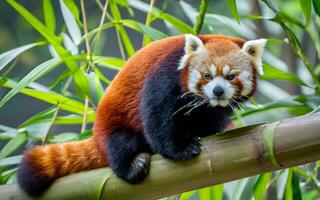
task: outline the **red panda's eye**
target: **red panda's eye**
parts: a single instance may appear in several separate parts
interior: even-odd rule
[[[211,74],[209,73],[204,73],[204,75],[203,75],[206,80],[211,80],[213,78]]]
[[[234,79],[235,77],[235,75],[230,75],[226,77],[228,81],[229,79],[230,81]]]

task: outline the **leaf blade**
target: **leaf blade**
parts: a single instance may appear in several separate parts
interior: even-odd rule
[[[240,19],[237,9],[236,0],[226,0],[226,1],[231,12],[233,16],[236,20],[239,24],[240,23]]]
[[[56,25],[56,21],[54,9],[52,4],[51,0],[43,0],[43,8],[44,18],[45,24],[52,33],[55,34]]]
[[[72,13],[66,5],[63,0],[60,0],[60,6],[62,14],[64,20],[69,33],[73,41],[76,45],[80,44],[81,40],[81,31],[77,24],[77,23]]]
[[[37,42],[39,43],[33,43],[18,47],[3,53],[0,56],[0,71],[9,63],[18,56],[22,53],[36,46],[42,45],[45,43],[41,42]]]
[[[23,88],[33,81],[41,77],[50,71],[55,67],[61,63],[61,62],[60,58],[53,58],[41,64],[36,67],[23,78],[12,90],[10,90],[0,102],[0,108],[8,101],[14,96]]]
[[[13,153],[16,150],[26,141],[27,137],[27,136],[25,132],[23,132],[17,135],[17,136],[13,138],[1,149],[0,154],[0,159],[2,159]]]

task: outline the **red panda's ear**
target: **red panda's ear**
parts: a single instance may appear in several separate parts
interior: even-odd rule
[[[204,45],[202,41],[197,37],[194,35],[190,34],[186,34],[185,37],[184,56],[181,58],[179,66],[178,65],[178,70],[179,70],[183,69],[186,65],[186,63],[189,57],[192,53],[201,49]]]
[[[184,51],[185,49],[185,54],[187,54],[187,55],[192,53],[192,52],[196,51],[200,48],[203,47],[203,43],[199,38],[194,35],[190,34],[186,34],[185,37],[185,44]]]
[[[264,48],[265,45],[267,41],[266,39],[259,39],[257,40],[252,40],[245,42],[242,48],[245,52],[251,56],[252,56],[253,60],[254,61],[257,68],[258,73],[261,75],[263,75],[262,59],[262,55]]]

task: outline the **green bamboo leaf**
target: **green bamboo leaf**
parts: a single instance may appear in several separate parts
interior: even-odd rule
[[[26,9],[21,5],[14,0],[7,0],[8,4],[10,4],[26,21],[35,29],[44,37],[54,46],[56,47],[60,46],[59,42],[59,38],[55,35],[45,26],[33,15]]]
[[[179,200],[188,200],[197,193],[197,190],[195,190],[193,191],[185,192],[181,194]]]
[[[293,200],[302,200],[301,190],[300,189],[299,180],[298,176],[294,170],[292,173],[292,181],[291,179],[292,185],[292,192]]]
[[[84,104],[82,104],[82,103],[64,96],[51,92],[38,91],[30,89],[21,89],[20,92],[27,95],[43,101],[53,105],[61,104],[61,109],[64,110],[74,113],[79,114],[83,114],[84,108]],[[89,109],[89,112],[91,112],[91,109]]]
[[[251,115],[255,113],[269,110],[279,108],[290,108],[305,107],[305,104],[296,100],[297,97],[293,97],[295,98],[283,99],[274,101],[267,103],[266,104],[257,106],[258,107],[248,108],[246,109],[241,112],[241,116],[243,117],[249,115]]]
[[[317,14],[320,18],[320,1],[318,0],[312,0],[314,10]]]
[[[47,26],[49,30],[51,30],[54,35],[56,28],[56,21],[54,9],[52,4],[51,0],[43,0],[43,9],[45,25]]]
[[[112,57],[95,57],[93,62],[94,64],[98,64],[99,66],[106,67],[112,69],[119,70],[125,65],[125,61],[121,59]]]
[[[2,125],[0,123],[0,131],[2,132],[12,130],[13,130],[15,129],[8,126]]]
[[[316,200],[318,193],[316,190],[310,190],[312,191],[304,192],[302,195],[302,199],[305,200]]]
[[[77,5],[75,1],[73,0],[64,0],[64,2],[65,4],[73,15],[77,22],[80,26],[83,26],[81,21],[80,18],[80,13]]]
[[[310,74],[312,76],[314,83],[318,84],[319,85],[320,83],[312,67],[302,49],[301,44],[295,33],[286,25],[284,21],[289,21],[293,23],[299,23],[295,25],[297,25],[303,27],[298,20],[288,18],[288,15],[285,14],[278,11],[272,3],[268,0],[262,0],[266,5],[276,13],[277,13],[275,17],[271,19],[273,21],[279,24],[287,35],[291,45],[293,48],[295,52],[302,61]]]
[[[6,140],[11,139],[17,136],[18,133],[16,129],[12,129],[12,130],[5,131],[1,133],[0,134],[0,140]]]
[[[111,83],[111,80],[107,79],[99,69],[95,66],[93,69],[99,79],[108,85]]]
[[[206,19],[206,22],[209,26],[210,27],[214,29],[214,28],[218,27],[218,28],[223,30],[223,32],[229,32],[233,33],[242,37],[249,38],[256,37],[255,34],[255,32],[248,26],[243,23],[241,24],[237,23],[236,21],[231,18],[221,15],[213,14],[209,14],[209,13],[205,15]]]
[[[27,10],[22,6],[13,0],[7,0],[7,1],[25,20],[43,36],[52,44],[55,50],[59,55],[66,65],[71,72],[74,73],[73,76],[76,86],[77,91],[79,91],[82,96],[86,95],[90,97],[90,88],[89,83],[84,74],[79,68],[77,64],[74,60],[66,58],[67,57],[71,55],[68,51],[63,48],[60,43],[60,39],[52,33],[35,17]],[[79,43],[81,41],[80,40],[81,36],[79,39]],[[60,4],[63,5],[65,4]]]
[[[76,45],[80,44],[81,40],[81,31],[77,24],[77,23],[72,13],[66,5],[63,0],[58,1],[60,2],[61,11],[69,33],[73,41]]]
[[[150,11],[150,6],[147,4],[141,1],[137,0],[128,0],[128,2],[130,5],[130,6],[139,10],[146,13],[150,13],[156,17],[166,21],[172,25],[178,30],[182,33],[190,33],[195,34],[195,33],[192,27],[175,17],[167,13],[166,13],[155,7],[153,7]]]
[[[277,199],[283,199],[284,197],[285,192],[286,188],[286,184],[288,179],[289,173],[289,169],[286,169],[281,171],[279,177],[278,176],[276,184],[277,192]]]
[[[212,199],[211,190],[211,188],[209,187],[205,187],[207,188],[203,188],[198,190],[200,199]]]
[[[236,20],[239,24],[240,23],[240,19],[237,9],[236,0],[226,0],[226,1],[231,12],[233,16]]]
[[[198,14],[195,22],[193,28],[196,34],[199,34],[203,25],[204,19],[205,16],[208,3],[208,0],[202,0],[200,5]]]
[[[270,181],[272,176],[272,173],[270,172],[268,173],[264,173],[266,174],[259,175],[259,177],[253,189],[254,196],[255,200],[258,200],[265,199],[264,196],[265,195]]]
[[[178,30],[182,33],[190,33],[195,34],[195,33],[192,27],[183,22],[177,18],[167,13],[161,12],[160,16],[159,14],[159,18],[160,18],[166,21],[172,25]]]
[[[261,79],[272,80],[283,80],[291,82],[297,84],[306,86],[310,87],[294,74],[289,72],[285,72],[269,64],[265,63],[263,65],[264,73],[265,74],[260,77]]]
[[[311,15],[311,9],[312,5],[311,4],[311,0],[300,0],[300,5],[306,20],[306,26],[309,27]]]
[[[98,103],[100,99],[101,99],[104,93],[104,89],[97,74],[94,72],[90,72],[88,76],[90,82],[91,88],[91,92],[93,97],[95,97],[94,102]]]
[[[12,168],[14,169],[7,170],[1,173],[1,177],[0,180],[2,183],[3,184],[13,184],[14,182],[12,177],[14,177],[16,172],[17,168]]]
[[[292,182],[292,178],[293,170],[291,169],[289,169],[288,175],[285,188],[285,193],[284,200],[293,200],[293,195]]]
[[[232,192],[232,199],[234,200],[251,199],[253,195],[252,191],[254,186],[255,181],[256,183],[257,178],[256,176],[252,176],[254,177],[245,178],[237,181],[236,183],[237,183],[235,187]]]
[[[96,28],[90,31],[86,34],[83,35],[81,39],[81,43],[83,43],[84,42],[86,37],[90,38],[88,39],[90,40],[94,35],[95,34],[100,31],[108,29],[115,26],[115,24],[118,24],[114,22],[107,22],[109,23],[105,23],[99,28],[101,29],[97,28]]]
[[[93,133],[92,130],[87,130],[83,132],[82,132],[79,137],[79,140],[84,140],[89,138],[92,137]]]
[[[15,165],[19,164],[22,158],[22,155],[17,155],[19,156],[12,156],[1,159],[0,160],[0,167],[10,166],[11,165]]]
[[[42,121],[41,120],[46,118],[50,118],[51,119],[53,115],[57,108],[58,107],[53,107],[49,108],[43,111],[39,112],[28,119],[18,126],[19,128],[33,124],[38,123],[42,123]]]
[[[27,132],[28,134],[28,139],[31,140],[39,142],[43,140],[43,139],[46,135],[49,127],[51,126],[50,122],[46,123],[36,124],[32,124],[18,129],[19,132]]]
[[[0,56],[0,71],[10,62],[14,59],[19,55],[25,51],[30,49],[36,46],[42,45],[45,43],[41,42],[36,42],[38,43],[34,43],[22,46],[16,48],[3,53]]]
[[[73,59],[68,59],[67,57],[71,55],[68,51],[63,48],[60,43],[60,38],[59,38],[52,33],[34,16],[27,10],[22,6],[13,0],[7,0],[8,3],[34,28],[44,37],[51,43],[55,50],[59,55],[66,65],[71,72],[74,73],[73,76],[76,86],[77,91],[79,91],[82,96],[86,95],[90,97],[90,88],[89,83],[84,74],[80,69],[77,64]],[[79,43],[81,41],[80,40],[81,36],[79,39]],[[65,4],[60,4],[63,5]]]
[[[151,27],[149,27],[141,23],[137,22],[133,20],[122,20],[123,25],[135,30],[139,32],[143,33],[148,36],[153,40],[157,40],[162,39],[166,37],[167,37],[167,35]]]
[[[9,100],[15,95],[23,88],[33,81],[43,76],[49,72],[58,65],[61,64],[61,60],[58,58],[53,58],[41,64],[36,67],[23,78],[12,90],[10,90],[0,102],[0,108]]]
[[[70,51],[72,55],[78,55],[79,53],[78,47],[77,46],[66,33],[63,33],[61,34],[63,38],[63,43],[66,49]]]
[[[114,1],[119,5],[126,8],[129,13],[131,17],[134,17],[134,12],[132,8],[130,6],[126,0],[112,0]]]
[[[56,135],[55,135],[49,138],[48,141],[51,143],[56,143],[67,142],[76,140],[78,138],[79,134],[71,132],[65,132],[67,133],[63,133]]]
[[[21,89],[19,92],[26,95],[30,96],[48,103],[53,105],[57,105],[59,104],[61,105],[61,109],[68,111],[72,113],[81,114],[83,114],[84,108],[84,104],[81,102],[56,93],[52,91],[48,90],[43,91],[31,89]],[[14,81],[8,81],[7,83],[3,85],[5,87],[12,88],[16,87],[17,83],[16,85]],[[88,108],[88,113],[89,113],[93,112],[92,108]]]
[[[119,33],[123,43],[129,56],[132,56],[135,52],[135,50],[127,33],[123,26],[119,24],[116,24],[116,28]],[[111,11],[113,18],[117,21],[121,21],[122,19],[121,14],[116,3],[114,1],[110,1],[112,2],[109,2],[109,7]]]
[[[278,17],[282,20],[280,21],[286,21],[291,23],[295,25],[301,27],[299,28],[304,28],[304,26],[302,22],[298,19],[297,19],[294,17],[284,12],[279,12],[277,13]]]
[[[54,124],[69,125],[82,124],[83,120],[83,116],[74,114],[70,114],[70,115],[63,116],[59,116],[54,120]],[[45,117],[31,121],[27,123],[24,123],[21,127],[35,124],[46,123],[51,121],[52,119],[52,115],[49,117]],[[94,112],[90,112],[92,113],[87,114],[87,123],[93,123],[95,118],[95,114]],[[0,133],[0,139],[1,139],[1,134],[3,133]],[[7,135],[6,140],[8,137]],[[4,136],[2,136],[2,137],[6,137]]]
[[[75,83],[75,88],[76,92],[80,97],[85,98],[83,97],[88,96],[90,100],[92,98],[91,95],[90,84],[87,75],[87,73],[79,68],[77,68],[73,75]]]
[[[0,154],[0,160],[6,157],[11,154],[16,150],[23,144],[24,144],[27,138],[27,134],[24,132],[21,133],[17,135],[17,136],[13,138],[1,149]]]
[[[252,193],[254,185],[257,179],[257,176],[252,176],[254,177],[249,177],[247,182],[245,184],[241,191],[239,191],[241,195],[240,198],[241,200],[248,199],[252,199],[253,197],[253,193]]]
[[[83,120],[83,116],[72,114],[70,115],[57,117],[54,122],[54,124],[66,124],[64,125],[71,124],[82,124]],[[95,112],[91,112],[87,114],[87,123],[93,123],[95,119]],[[44,122],[47,121],[47,122],[51,119],[46,119],[48,120],[43,120]]]
[[[224,185],[222,184],[218,184],[220,185],[216,185],[211,187],[212,189],[213,196],[213,200],[221,200],[223,199]]]

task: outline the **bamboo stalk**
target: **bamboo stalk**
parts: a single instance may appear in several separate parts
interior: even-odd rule
[[[40,199],[44,199],[48,200],[52,199],[115,199],[119,200],[138,199],[155,199],[207,186],[226,182],[262,173],[299,165],[315,161],[320,159],[320,113],[284,120],[276,123],[257,125],[234,130],[223,134],[208,137],[203,140],[203,150],[200,156],[192,160],[181,162],[175,162],[164,159],[157,155],[152,157],[151,169],[150,174],[145,181],[137,185],[131,185],[115,177],[115,176],[109,168],[104,168],[75,174],[64,177],[57,180]],[[18,189],[17,185],[5,185],[0,187],[0,199],[30,199]]]
[[[193,28],[195,33],[195,34],[199,34],[201,30],[203,23],[206,12],[207,7],[208,3],[208,0],[202,0],[199,8],[199,13],[196,19],[196,21]]]

